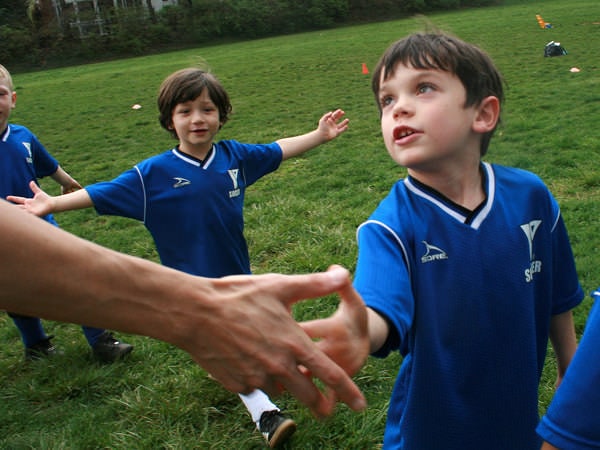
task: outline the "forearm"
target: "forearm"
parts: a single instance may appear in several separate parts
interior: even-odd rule
[[[63,188],[63,193],[73,191],[77,189],[81,189],[81,185],[63,169],[59,166],[57,170],[50,177]]]
[[[302,154],[328,141],[319,130],[314,130],[305,134],[292,137],[284,138],[277,140],[277,142],[280,146],[282,150],[282,159],[285,160]]]
[[[51,212],[61,212],[92,207],[93,203],[91,198],[85,189],[81,189],[76,191],[58,196],[51,197],[50,201],[51,207]]]
[[[0,307],[13,312],[55,320],[116,329],[127,332],[147,335],[178,344],[177,326],[174,316],[171,326],[165,326],[163,321],[176,314],[171,305],[187,301],[178,294],[179,285],[186,286],[187,279],[180,279],[181,274],[144,260],[117,253],[71,235],[15,209],[9,213],[5,209],[10,207],[2,201],[1,208],[0,235],[11,237],[0,241],[0,258],[7,262],[0,273]],[[201,296],[204,286],[194,286],[198,291],[194,298]]]
[[[547,442],[544,442],[541,448],[541,450],[561,450],[556,447],[552,445]]]
[[[341,120],[345,114],[343,110],[338,109],[325,113],[320,119],[317,129],[305,134],[288,138],[283,138],[277,141],[282,150],[282,159],[285,160],[303,153],[335,138],[348,129],[348,119]]]
[[[372,309],[368,308],[368,325],[370,344],[370,353],[373,353],[381,348],[385,342],[387,338],[389,331],[389,327],[387,321]]]
[[[562,378],[574,355],[577,348],[577,340],[574,328],[572,311],[568,311],[563,313],[556,315],[551,318],[550,329],[550,338],[557,360],[559,381]]]

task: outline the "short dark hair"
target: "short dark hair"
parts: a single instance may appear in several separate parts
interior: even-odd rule
[[[451,73],[457,76],[465,88],[466,92],[466,101],[464,107],[476,106],[485,98],[489,96],[496,96],[501,105],[504,99],[503,86],[504,82],[503,78],[490,57],[478,47],[453,36],[440,32],[431,33],[415,33],[393,43],[384,53],[374,69],[372,81],[372,89],[381,114],[381,109],[379,98],[380,83],[393,75],[399,63],[411,66],[417,69],[428,69],[439,70]],[[483,156],[486,152],[490,141],[495,129],[483,135],[480,151]]]
[[[186,68],[175,72],[167,77],[162,83],[160,87],[157,101],[159,112],[159,121],[162,127],[168,131],[177,139],[177,135],[172,126],[172,114],[175,107],[179,104],[196,99],[202,93],[204,89],[207,89],[209,97],[219,110],[219,119],[222,125],[226,123],[232,110],[232,108],[228,94],[219,81],[214,75],[202,69],[196,68]]]

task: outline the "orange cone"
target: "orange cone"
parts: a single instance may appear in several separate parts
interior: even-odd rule
[[[367,67],[366,63],[362,63],[362,74],[369,74],[369,71]]]
[[[542,17],[538,14],[537,16],[536,14],[536,19],[540,27],[540,28],[544,29],[546,26],[546,24]]]

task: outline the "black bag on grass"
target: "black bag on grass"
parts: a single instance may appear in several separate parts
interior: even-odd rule
[[[546,44],[544,52],[544,57],[547,57],[562,56],[567,54],[567,51],[561,45],[559,42],[550,41],[550,42]]]

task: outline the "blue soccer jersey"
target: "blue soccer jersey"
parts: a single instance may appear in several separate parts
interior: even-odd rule
[[[556,447],[565,450],[596,450],[600,448],[600,357],[598,349],[600,348],[600,292],[596,291],[593,295],[595,296],[595,303],[589,315],[585,330],[576,353],[559,388],[556,393],[549,408],[538,427],[538,433],[547,441]]]
[[[9,124],[6,130],[0,136],[0,196],[4,199],[9,195],[21,196],[29,198],[33,195],[29,186],[30,181],[36,181],[40,178],[54,174],[59,166],[57,160],[51,156],[33,133],[24,126]],[[44,217],[49,223],[56,224],[51,214]]]
[[[570,245],[557,202],[538,177],[526,171],[482,163],[486,201],[474,212],[467,211],[411,177],[396,183],[389,194],[357,232],[359,252],[354,284],[368,306],[382,314],[390,324],[390,338],[375,355],[383,357],[393,350],[400,350],[403,360],[391,397],[384,440],[384,448],[420,450],[457,449],[539,450],[540,441],[535,431],[538,420],[538,386],[546,354],[551,316],[571,309],[581,302],[583,293],[578,281]]]
[[[142,221],[153,237],[162,263],[167,266],[192,274],[208,277],[220,277],[228,275],[250,273],[249,255],[244,235],[243,208],[245,189],[263,176],[278,168],[282,160],[282,151],[277,143],[265,145],[245,144],[229,140],[216,143],[203,162],[174,149],[145,160],[110,182],[97,183],[86,187],[98,213],[127,217]]]

